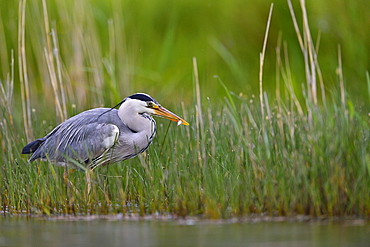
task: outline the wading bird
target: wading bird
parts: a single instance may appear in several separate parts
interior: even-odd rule
[[[101,165],[107,165],[132,158],[145,151],[151,143],[156,133],[156,121],[150,116],[157,116],[166,118],[177,122],[177,124],[189,125],[186,121],[163,107],[154,99],[149,95],[142,93],[137,93],[126,98],[116,106],[112,108],[97,108],[85,111],[70,118],[56,127],[49,134],[26,145],[22,150],[22,154],[32,154],[29,160],[29,162],[39,159],[51,162],[61,166],[68,166],[80,169],[84,167],[91,169]],[[114,108],[120,106],[118,110]]]

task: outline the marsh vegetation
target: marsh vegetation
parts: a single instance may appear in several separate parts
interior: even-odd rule
[[[359,32],[370,23],[360,1],[333,5],[314,0],[307,6],[302,2],[277,4],[261,3],[256,7],[234,1],[219,1],[209,5],[200,1],[183,2],[157,1],[144,2],[138,1],[39,1],[35,3],[22,0],[1,2],[0,35],[1,69],[0,165],[0,206],[3,214],[55,215],[124,214],[171,214],[184,217],[189,215],[210,218],[227,218],[258,214],[277,216],[290,216],[301,214],[312,216],[352,216],[368,218],[370,214],[370,146],[369,99],[370,95],[369,54],[366,44],[370,39],[368,32]],[[191,126],[179,127],[159,119],[156,139],[143,156],[110,166],[97,168],[91,176],[92,187],[88,189],[85,172],[72,172],[66,181],[64,168],[40,161],[29,164],[20,151],[24,145],[35,138],[42,137],[63,120],[89,108],[114,105],[133,92],[148,93],[189,122]],[[348,26],[345,18],[355,18],[352,26]],[[311,23],[311,12],[317,16],[315,24]],[[331,16],[322,16],[323,9]],[[340,38],[333,37],[333,29]]]

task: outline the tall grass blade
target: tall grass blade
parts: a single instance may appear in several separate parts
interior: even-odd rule
[[[31,120],[30,92],[29,87],[28,75],[27,68],[26,49],[25,44],[26,44],[25,39],[25,30],[26,8],[26,0],[21,0],[19,3],[19,10],[18,33],[18,51],[19,71],[20,85],[21,89],[22,101],[23,121],[27,139],[30,142],[33,138],[33,134]]]
[[[345,113],[346,116],[348,113],[346,109],[346,103],[345,92],[343,74],[342,64],[341,49],[339,44],[338,47],[338,64],[337,73],[339,81],[341,101],[342,108]]]
[[[197,135],[198,139],[198,145],[199,145],[198,149],[199,163],[201,167],[206,164],[206,158],[205,145],[203,141],[205,137],[204,131],[204,123],[202,110],[201,95],[199,83],[199,79],[197,61],[195,57],[193,57],[193,68],[195,85],[196,101],[196,118],[198,133]]]
[[[366,79],[368,88],[368,92],[369,100],[370,102],[370,78],[369,71],[366,71]]]
[[[273,2],[270,6],[270,9],[267,24],[266,28],[265,33],[263,44],[262,51],[260,54],[260,60],[259,79],[259,95],[261,110],[262,119],[266,118],[265,117],[265,112],[263,100],[263,70],[265,54],[267,43],[268,35],[271,21],[273,8]],[[264,121],[262,121],[262,129],[264,132]]]

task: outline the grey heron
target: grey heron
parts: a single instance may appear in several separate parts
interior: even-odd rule
[[[136,93],[126,98],[115,107],[120,106],[118,110],[113,108],[97,108],[85,111],[68,119],[60,124],[44,137],[33,141],[26,145],[22,150],[22,154],[32,154],[28,161],[31,162],[37,159],[45,160],[58,165],[76,168],[86,167],[92,169],[101,165],[106,165],[132,158],[145,151],[152,142],[156,132],[156,121],[150,116],[156,116],[163,117],[184,125],[189,125],[186,121],[160,105],[157,101],[147,94],[141,93]]]

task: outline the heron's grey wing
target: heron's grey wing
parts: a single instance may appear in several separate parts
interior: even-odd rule
[[[44,143],[33,154],[30,159],[30,161],[39,158],[45,158],[53,162],[61,164],[73,163],[72,159],[77,162],[86,164],[101,155],[112,147],[116,141],[119,134],[119,130],[117,126],[113,124],[101,123],[95,122],[84,124],[71,121],[67,121],[58,126],[57,130],[52,132],[52,135],[46,137]]]

